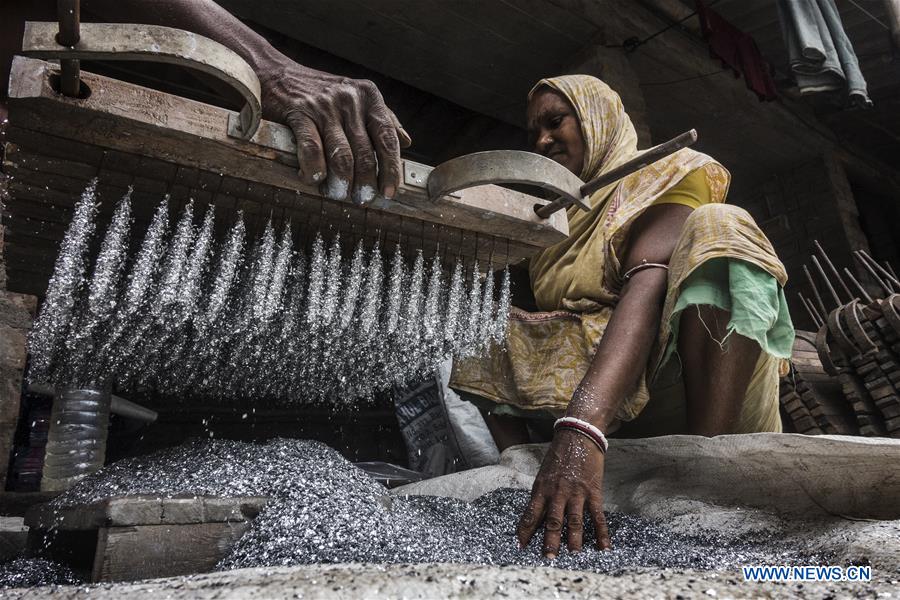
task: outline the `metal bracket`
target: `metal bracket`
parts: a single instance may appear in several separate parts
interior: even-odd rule
[[[430,175],[434,169],[434,167],[406,160],[403,160],[403,180],[406,185],[422,189],[427,189],[427,185]]]
[[[548,190],[559,196],[565,197],[584,210],[589,210],[580,193],[580,188],[584,185],[583,181],[561,165],[550,159],[534,153],[519,151],[502,150],[481,152],[465,155],[445,162],[433,168],[427,179],[428,196],[432,200],[436,200],[455,191],[488,184],[517,184],[533,186]]]
[[[168,63],[195,69],[213,76],[234,88],[246,102],[240,112],[239,138],[248,139],[254,135],[261,120],[261,98],[260,83],[253,69],[237,54],[222,44],[190,32],[161,26],[126,24],[81,23],[79,41],[72,47],[60,45],[56,39],[58,24],[54,22],[26,22],[22,53],[37,58],[71,60],[125,60]]]

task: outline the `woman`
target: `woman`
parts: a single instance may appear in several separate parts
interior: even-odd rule
[[[778,372],[790,355],[794,335],[783,292],[786,274],[772,247],[746,211],[723,203],[731,177],[724,167],[708,156],[684,149],[592,195],[590,212],[568,209],[570,238],[533,256],[528,266],[536,312],[513,309],[506,347],[492,353],[487,360],[461,362],[456,368],[450,385],[489,414],[485,417],[500,448],[530,441],[529,429],[563,415],[570,418],[555,424],[550,448],[535,479],[531,500],[518,525],[519,544],[526,545],[542,522],[545,526],[543,552],[550,559],[558,554],[563,523],[568,522],[567,547],[574,552],[582,547],[584,510],[592,516],[600,548],[611,547],[601,506],[605,435],[620,429],[634,435],[685,433],[708,435],[779,430]],[[595,77],[576,75],[542,80],[529,93],[528,124],[534,150],[560,163],[587,182],[638,155],[635,130],[617,94]]]

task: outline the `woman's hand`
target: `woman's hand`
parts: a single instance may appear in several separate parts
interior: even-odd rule
[[[285,123],[292,129],[296,139],[301,178],[307,185],[319,185],[327,198],[342,200],[350,195],[355,202],[362,204],[371,201],[379,191],[385,198],[393,198],[399,185],[401,164],[399,148],[409,146],[410,139],[392,111],[387,107],[380,92],[372,81],[349,79],[308,68],[287,59],[276,66],[259,73],[262,89],[264,117]]]
[[[567,546],[570,552],[580,551],[583,544],[583,516],[586,507],[594,523],[598,548],[606,550],[612,548],[603,510],[603,487],[604,455],[594,443],[579,433],[569,430],[561,430],[556,432],[533,485],[530,501],[519,521],[517,535],[520,546],[525,548],[542,522],[545,526],[542,554],[553,560],[559,553],[563,524],[567,523]]]

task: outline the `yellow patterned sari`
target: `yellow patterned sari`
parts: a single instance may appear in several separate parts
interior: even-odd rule
[[[740,258],[768,272],[783,287],[787,276],[773,249],[748,213],[737,207],[723,205],[730,181],[730,173],[712,157],[685,148],[591,195],[589,212],[573,207],[568,210],[570,237],[540,252],[529,261],[531,285],[540,312],[530,313],[514,308],[511,313],[508,337],[505,346],[494,348],[488,357],[457,362],[454,367],[450,387],[498,404],[558,415],[563,412],[586,372],[621,292],[623,282],[619,258],[634,220],[692,173],[701,172],[709,189],[711,202],[691,212],[670,262],[669,283],[658,341],[650,362],[634,393],[622,403],[617,420],[632,421],[643,409],[650,398],[647,383],[657,371],[671,334],[670,319],[682,283],[703,263],[713,258]],[[589,181],[638,155],[637,136],[617,94],[595,77],[577,75],[541,80],[532,91],[546,85],[560,92],[571,102],[579,118],[587,151],[580,178]],[[764,382],[762,406],[750,406],[750,414],[742,417],[742,430],[780,430],[777,412],[777,364],[764,352],[753,378]]]

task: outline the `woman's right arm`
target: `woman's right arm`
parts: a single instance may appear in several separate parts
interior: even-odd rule
[[[652,268],[637,271],[626,284],[587,372],[569,403],[566,415],[588,421],[604,432],[608,431],[624,399],[633,392],[647,364],[658,330],[667,287],[667,270]],[[582,513],[587,509],[598,533],[597,545],[601,548],[610,548],[610,543],[603,511],[603,490],[604,454],[586,438],[569,430],[561,430],[556,432],[534,483],[531,499],[520,520],[517,533],[521,546],[527,544],[541,523],[545,524],[543,551],[546,556],[555,557],[559,551],[563,524],[568,522],[568,546],[571,551],[580,550],[582,545]],[[644,261],[667,264],[680,235],[683,224],[692,209],[684,205],[664,204],[648,208],[634,223],[623,259],[623,273]]]

